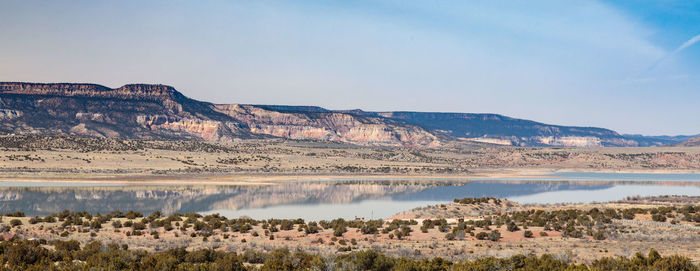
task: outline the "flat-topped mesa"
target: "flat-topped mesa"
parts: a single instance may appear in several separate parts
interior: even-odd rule
[[[334,141],[374,146],[429,147],[469,144],[488,144],[526,146],[569,146],[576,147],[661,145],[679,141],[648,139],[641,136],[629,138],[608,129],[554,125],[493,114],[422,112],[377,112],[358,110],[331,110],[314,106],[257,105],[235,104],[214,104],[188,98],[170,86],[157,84],[129,84],[115,89],[96,84],[0,82],[0,134],[67,134],[110,137],[185,139],[199,139],[215,141],[230,141],[236,138],[263,138],[274,137],[298,140],[311,140]],[[699,140],[686,143],[700,145]]]
[[[130,99],[147,100],[156,100],[160,101],[173,99],[177,97],[185,97],[172,87],[166,85],[154,84],[130,84],[114,89],[95,84],[69,83],[32,83],[10,82],[0,82],[0,93],[5,94],[39,95],[62,96],[79,97],[102,98]]]

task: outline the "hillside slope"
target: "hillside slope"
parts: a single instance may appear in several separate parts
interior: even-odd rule
[[[677,146],[692,147],[696,147],[700,146],[700,136],[696,137],[694,137],[687,140],[683,142],[676,145]]]

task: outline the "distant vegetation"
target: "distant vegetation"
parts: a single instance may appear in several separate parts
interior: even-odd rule
[[[104,215],[85,212],[64,211],[43,217],[33,217],[28,220],[28,224],[47,223],[60,223],[56,235],[68,236],[74,231],[83,232],[100,230],[108,222],[117,230],[129,236],[139,236],[145,234],[144,230],[150,230],[153,236],[158,230],[165,231],[179,230],[184,235],[207,237],[226,234],[233,232],[247,233],[257,226],[264,231],[264,236],[270,236],[279,231],[289,231],[294,230],[308,234],[316,234],[323,230],[331,230],[334,237],[342,237],[351,229],[365,235],[385,234],[391,239],[401,239],[411,235],[414,230],[419,230],[424,233],[434,230],[445,234],[445,239],[450,240],[472,238],[482,240],[498,241],[501,233],[491,228],[505,226],[505,230],[512,232],[525,231],[522,236],[533,239],[536,235],[527,228],[538,227],[544,230],[538,234],[546,237],[546,231],[560,232],[562,237],[581,238],[588,236],[593,239],[602,240],[624,230],[613,226],[613,220],[632,220],[638,215],[650,215],[654,221],[662,222],[669,221],[674,224],[684,221],[692,223],[700,223],[700,206],[687,205],[679,207],[604,209],[593,208],[589,210],[567,209],[549,211],[537,210],[516,211],[486,216],[482,219],[472,220],[459,219],[456,223],[449,223],[444,219],[434,220],[426,219],[420,224],[415,220],[345,220],[340,218],[329,221],[308,222],[301,219],[277,219],[257,220],[249,218],[237,218],[231,219],[215,214],[205,216],[195,213],[163,215],[158,211],[147,215],[132,211],[127,212],[115,211]],[[26,215],[22,212],[11,212],[4,215],[11,218],[8,227],[0,231],[9,231],[10,227],[22,226],[22,222],[18,219]],[[501,201],[491,197],[454,200],[461,203],[474,204]],[[1,217],[0,222],[5,222]]]
[[[193,141],[181,140],[177,141],[167,140],[146,140],[124,139],[113,139],[86,137],[64,136],[0,136],[0,149],[9,149],[25,151],[52,150],[72,150],[80,152],[109,151],[133,151],[151,149],[196,152],[229,152],[233,149],[220,144],[211,143],[200,141]]]
[[[454,199],[455,204],[456,203],[463,204],[474,204],[487,203],[491,201],[496,205],[500,205],[501,204],[501,200],[496,198],[490,197],[482,197],[480,198],[470,198]]]

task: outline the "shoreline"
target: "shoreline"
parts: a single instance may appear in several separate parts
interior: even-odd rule
[[[17,183],[57,183],[115,185],[252,185],[272,185],[291,182],[346,181],[437,181],[568,181],[572,182],[585,180],[570,180],[558,178],[550,175],[564,172],[585,173],[653,174],[700,174],[698,170],[653,170],[631,169],[618,170],[567,168],[495,168],[491,169],[479,169],[469,174],[364,174],[344,173],[322,174],[296,173],[258,173],[208,174],[156,175],[125,175],[91,176],[87,174],[81,174],[70,176],[0,176],[0,182]],[[680,180],[605,180],[587,179],[584,181],[613,182],[693,182]]]

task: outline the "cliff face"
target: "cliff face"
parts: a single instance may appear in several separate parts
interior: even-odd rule
[[[0,82],[0,134],[68,134],[97,137],[151,139],[192,139],[227,142],[239,138],[256,138],[275,137],[306,140],[323,140],[344,142],[362,145],[435,147],[451,141],[462,140],[494,144],[528,146],[635,146],[646,143],[641,136],[631,140],[610,130],[591,127],[574,127],[551,125],[493,114],[400,112],[331,111],[319,107],[299,106],[225,104],[217,105],[188,98],[169,86],[138,84],[127,85],[114,89],[94,84],[76,84],[60,83],[52,84]]]
[[[75,135],[113,138],[118,137],[146,139],[200,139],[218,141],[229,141],[237,137],[248,137],[249,133],[242,129],[228,117],[213,110],[211,104],[189,99],[171,87],[162,85],[145,85],[141,84],[129,85],[114,89],[92,84],[46,84],[24,83],[0,83],[0,131],[7,134],[70,134]]]
[[[177,97],[185,97],[171,87],[163,85],[135,84],[126,85],[116,89],[111,89],[104,86],[93,84],[52,83],[48,84],[36,83],[2,83],[0,86],[0,91],[4,94],[46,95],[73,97],[115,98],[122,99],[149,100],[163,100],[174,99]]]
[[[217,110],[246,125],[252,133],[269,135],[286,138],[297,139],[315,139],[337,141],[360,144],[395,146],[438,146],[440,142],[437,137],[421,127],[392,122],[381,118],[358,116],[344,113],[334,112],[284,112],[268,110],[264,108],[250,105],[232,104],[234,105],[216,105]]]
[[[536,146],[555,146],[578,147],[605,146],[638,146],[639,142],[628,139],[611,130],[593,127],[581,127],[550,125],[533,121],[513,118],[495,114],[445,113],[415,112],[384,112],[374,113],[368,112],[364,114],[375,114],[387,118],[404,122],[442,132],[452,137],[477,142],[485,142],[503,145]]]
[[[136,122],[143,127],[155,132],[161,130],[180,131],[185,132],[198,138],[210,141],[232,141],[235,136],[235,134],[231,132],[231,129],[236,129],[236,124],[230,122],[226,122],[193,118],[182,118],[163,115],[138,115]]]

